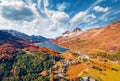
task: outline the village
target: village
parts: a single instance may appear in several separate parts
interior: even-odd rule
[[[49,71],[48,71],[51,76],[52,73],[52,76],[57,76],[61,78],[67,78],[68,80],[81,81],[96,81],[99,79],[93,76],[89,76],[92,74],[89,75],[89,70],[98,71],[102,73],[103,75],[107,75],[106,72],[107,68],[108,69],[112,71],[116,71],[117,73],[118,69],[118,68],[114,68],[112,65],[112,62],[114,61],[110,61],[106,59],[99,56],[97,58],[93,58],[93,57],[87,54],[84,54],[79,51],[74,53],[69,51],[64,53],[63,52],[60,56],[63,58],[59,60],[61,61],[59,61],[54,63],[54,67],[53,65]],[[119,68],[120,69],[120,66]]]

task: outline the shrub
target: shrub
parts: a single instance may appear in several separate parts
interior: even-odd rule
[[[92,68],[97,70],[102,71],[102,69],[96,66],[93,66]]]

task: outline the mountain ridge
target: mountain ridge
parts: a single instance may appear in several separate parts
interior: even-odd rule
[[[48,41],[49,39],[42,36],[36,36],[34,35],[30,36],[24,33],[19,32],[15,30],[1,30],[11,34],[16,37],[20,39],[24,40],[31,43],[36,43]]]

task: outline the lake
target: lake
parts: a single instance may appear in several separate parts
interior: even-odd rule
[[[56,50],[60,52],[65,52],[69,49],[65,48],[63,48],[55,44],[49,42],[45,42],[43,43],[38,43],[37,46],[43,46],[51,49]]]

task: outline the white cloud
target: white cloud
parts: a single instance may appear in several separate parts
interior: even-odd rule
[[[61,4],[57,4],[57,8],[59,11],[63,11],[70,6],[69,5],[69,4],[65,2]]]
[[[96,0],[95,2],[88,7],[85,11],[81,11],[74,16],[73,17],[70,22],[71,24],[71,26],[77,26],[82,23],[86,23],[87,25],[91,25],[96,23],[98,21],[94,19],[96,19],[96,16],[93,14],[89,13],[90,10],[95,6],[100,3],[104,1],[105,0]]]
[[[90,14],[85,11],[84,12],[80,12],[74,16],[71,20],[71,24],[72,26],[77,25],[79,25],[81,23],[91,22],[92,20],[96,18],[97,17],[93,14]]]
[[[27,4],[20,0],[2,0],[0,3],[0,29],[12,29],[20,31],[26,33],[30,35],[34,34],[35,35],[41,35],[47,37],[55,37],[59,36],[64,32],[66,31],[69,24],[69,15],[66,13],[62,11],[56,11],[47,9],[47,8],[49,5],[49,1],[47,0],[38,0],[38,3],[37,4],[33,3],[32,4],[32,0],[29,0],[29,4],[28,2]],[[33,12],[32,16],[33,18],[28,19],[27,17],[27,20],[24,20],[25,17],[23,13],[26,11],[22,10],[23,9],[26,8]],[[7,17],[2,14],[4,10],[3,9],[5,6],[8,10],[10,8],[12,9],[8,11],[10,12],[4,12],[7,13]],[[10,16],[13,16],[14,9],[19,11],[14,11],[16,12],[20,11],[21,14],[17,14],[15,14],[15,18]],[[21,20],[16,20],[17,15],[18,15],[18,16],[18,17],[23,18],[23,19],[23,20],[19,19]],[[25,15],[28,14],[30,13],[25,13]],[[11,17],[12,19],[12,20],[10,19]],[[39,12],[38,10],[39,8]],[[22,13],[23,15],[21,15]]]
[[[111,15],[109,16],[119,14],[120,13],[120,9],[116,10],[113,14],[109,14]]]
[[[94,11],[99,12],[108,12],[110,10],[108,9],[112,9],[110,7],[106,7],[104,8],[100,6],[95,6],[93,9]]]
[[[77,24],[79,24],[81,20],[82,22],[87,13],[85,12],[80,12],[74,16],[71,21],[71,23],[72,25]]]
[[[1,0],[1,2],[0,6],[12,6],[17,7],[21,7],[25,6],[24,2],[19,0],[18,2],[18,0],[14,1],[5,0]]]
[[[112,10],[105,13],[100,17],[101,20],[108,21],[109,19],[107,18],[116,14],[120,13],[120,8],[118,9]]]
[[[44,0],[44,4],[46,8],[47,7],[49,6],[49,0]]]
[[[105,0],[96,0],[93,4],[92,3],[90,7],[89,5],[89,8],[85,11],[87,12],[93,8],[95,6],[100,3],[104,1]]]

